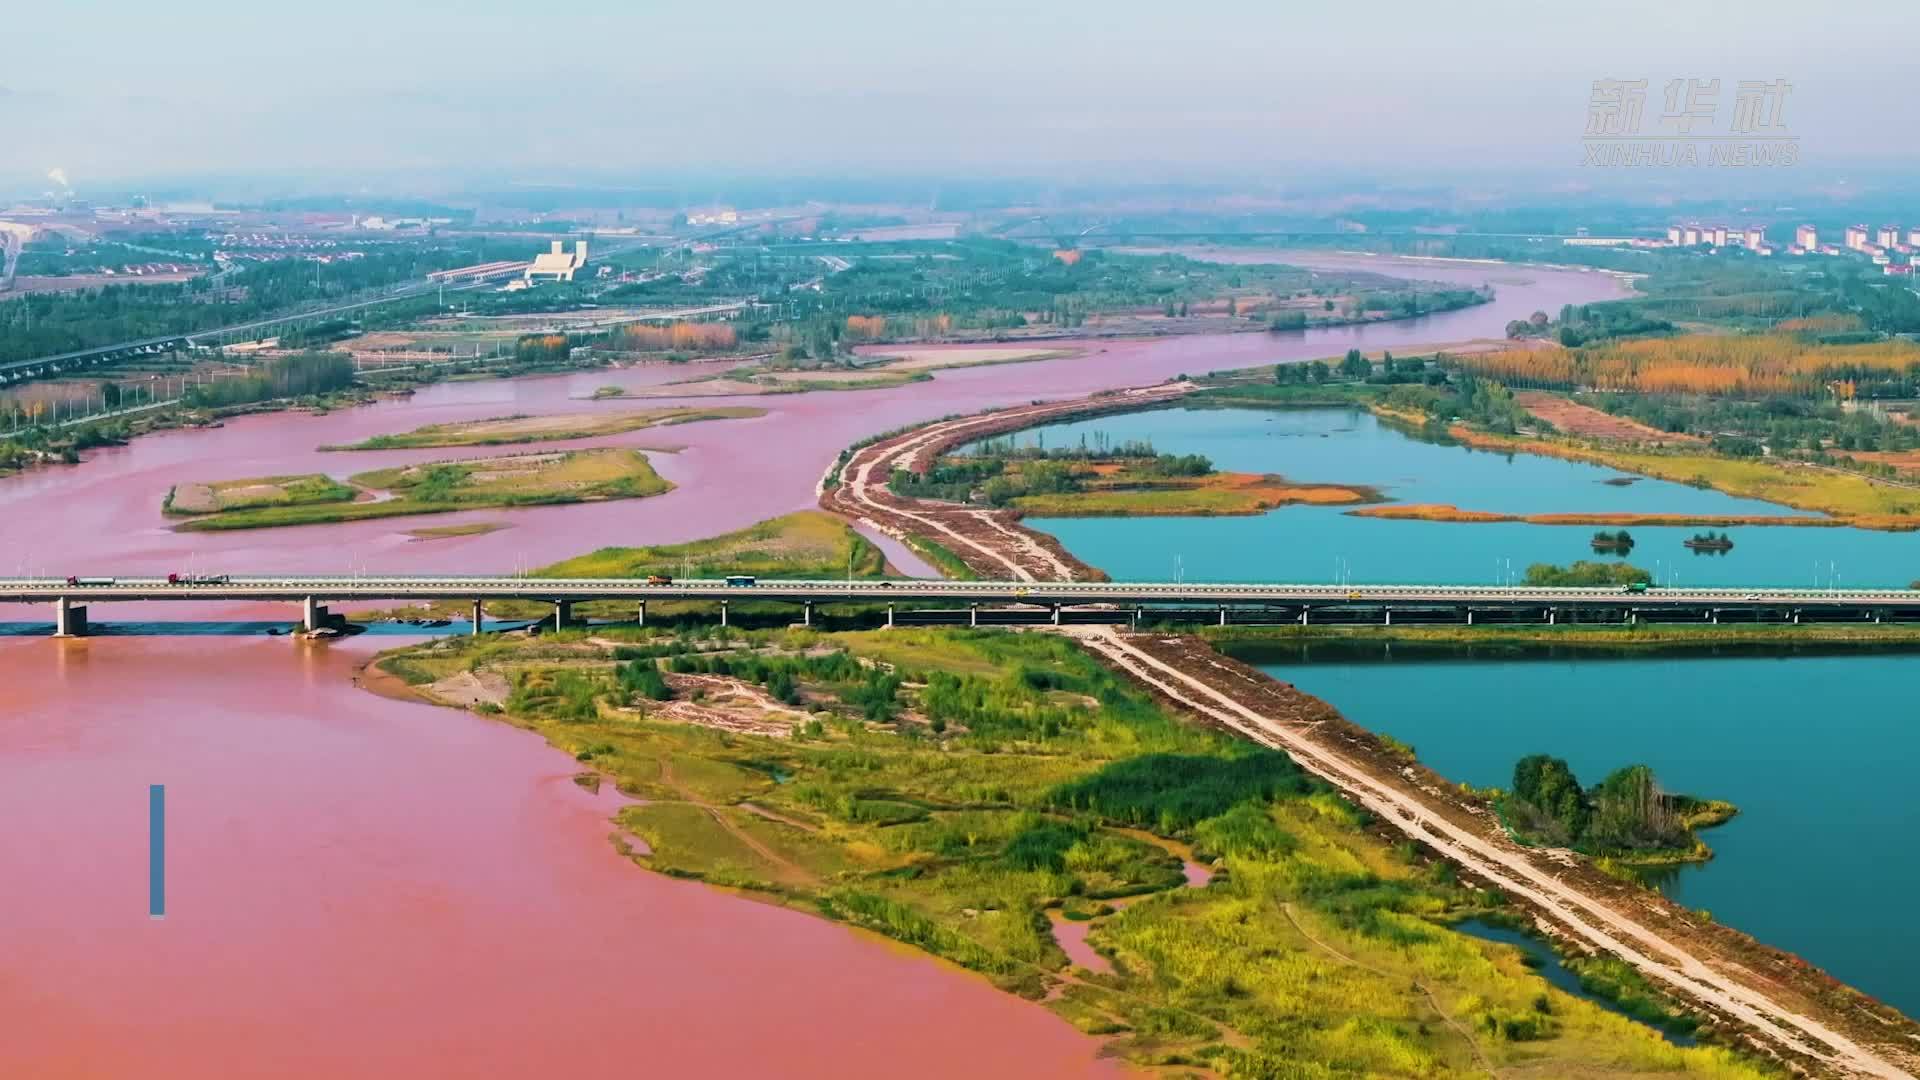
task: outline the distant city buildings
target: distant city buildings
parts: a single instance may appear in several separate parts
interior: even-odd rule
[[[436,225],[451,224],[451,218],[405,218],[387,219],[382,216],[375,215],[362,218],[355,215],[349,227],[367,231],[379,231],[388,232],[406,230],[425,231]]]
[[[1811,224],[1803,224],[1796,227],[1789,253],[1797,256],[1818,255],[1835,257],[1850,254],[1866,256],[1889,276],[1915,277],[1913,266],[1916,258],[1920,258],[1920,227],[1907,228],[1894,224],[1884,224],[1873,230],[1864,224],[1854,224],[1843,229],[1844,248],[1820,243],[1818,230]]]
[[[1732,228],[1723,224],[1686,223],[1667,227],[1666,242],[1668,246],[1686,247],[1707,246],[1717,249],[1740,247],[1761,255],[1771,255],[1774,250],[1766,241],[1765,226],[1752,225],[1741,228]],[[1657,242],[1648,242],[1652,246],[1659,246]]]

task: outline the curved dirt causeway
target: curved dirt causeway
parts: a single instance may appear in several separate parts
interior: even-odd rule
[[[1177,382],[1058,402],[1021,406],[978,415],[944,420],[854,449],[839,471],[839,484],[830,488],[822,479],[822,504],[896,539],[914,535],[944,545],[983,578],[1009,578],[1022,581],[1098,579],[1097,572],[1069,554],[1052,538],[1018,525],[1018,515],[1010,511],[961,507],[896,496],[887,485],[893,470],[924,471],[938,456],[962,444],[1056,420],[1174,403],[1194,389],[1191,383]]]

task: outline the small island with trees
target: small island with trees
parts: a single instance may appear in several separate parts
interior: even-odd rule
[[[1660,864],[1711,859],[1711,851],[1695,831],[1724,823],[1738,813],[1734,804],[1665,792],[1647,765],[1633,765],[1616,770],[1592,788],[1583,788],[1565,760],[1537,753],[1521,759],[1515,766],[1512,786],[1496,803],[1505,825],[1523,842],[1570,848],[1584,853],[1629,864]]]
[[[1724,532],[1710,532],[1698,533],[1682,543],[1685,547],[1697,553],[1724,553],[1731,550],[1734,546],[1729,536]]]
[[[1594,552],[1624,555],[1630,553],[1636,543],[1628,531],[1622,529],[1610,532],[1605,530],[1597,531],[1589,542]]]

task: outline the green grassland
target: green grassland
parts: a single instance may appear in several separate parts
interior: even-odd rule
[[[880,550],[834,515],[807,509],[720,536],[681,544],[605,548],[537,570],[537,576],[643,578],[652,574],[699,578],[739,574],[787,578],[843,578],[851,572],[854,577],[877,577],[885,572],[885,559]]]
[[[1202,477],[1142,481],[1123,472],[1091,482],[1080,491],[1023,495],[1012,500],[1010,505],[1028,514],[1046,517],[1079,516],[1184,516],[1253,515],[1288,504],[1331,505],[1377,501],[1380,497],[1369,489],[1344,485],[1295,485],[1281,477],[1234,473],[1215,473]]]
[[[355,489],[323,474],[299,474],[182,485],[170,489],[163,502],[163,512],[179,516],[222,513],[272,507],[311,506],[350,502],[360,494]]]
[[[508,682],[503,718],[531,729],[644,803],[623,809],[619,820],[652,848],[635,859],[657,870],[751,890],[889,936],[964,966],[1048,1007],[1138,1064],[1191,1065],[1225,1077],[1334,1077],[1483,1075],[1759,1077],[1770,1073],[1726,1048],[1675,1048],[1646,1027],[1550,987],[1514,949],[1457,933],[1445,924],[1463,917],[1511,918],[1502,897],[1469,887],[1407,845],[1391,843],[1364,815],[1280,754],[1177,719],[1064,638],[1024,632],[903,630],[836,635],[783,631],[697,637],[623,632],[624,645],[596,644],[570,633],[527,641],[454,638],[400,651],[396,661],[413,683],[469,669],[499,672]],[[788,738],[741,735],[669,720],[675,672],[752,682],[805,715]],[[1114,970],[1073,969],[1049,931],[1049,910],[1093,920],[1089,941]],[[1614,993],[1657,1003],[1659,994],[1621,968]],[[1205,887],[1187,887],[1180,862],[1188,854],[1213,868]]]
[[[1660,452],[1602,446],[1571,439],[1523,438],[1457,430],[1454,435],[1473,448],[1528,453],[1588,462],[1651,477],[1717,490],[1733,495],[1829,514],[1857,527],[1903,531],[1920,528],[1920,489],[1878,483],[1861,474],[1797,463],[1731,457],[1703,451]]]
[[[805,510],[770,520],[721,536],[681,544],[606,548],[534,570],[534,576],[558,577],[644,578],[655,573],[681,578],[751,574],[756,576],[837,579],[846,577],[850,562],[855,578],[876,578],[891,573],[883,552],[838,517],[820,510]],[[712,604],[693,601],[650,601],[647,610],[648,622],[670,625],[683,619],[701,624],[712,620]],[[792,604],[753,601],[744,596],[730,607],[732,619],[743,624],[774,622],[782,626],[795,618]],[[542,619],[551,613],[551,605],[536,601],[501,600],[487,604],[488,616],[503,619]],[[631,619],[634,614],[633,604],[623,601],[576,602],[572,611],[581,618]],[[463,618],[468,614],[465,602],[422,604],[386,614],[412,616],[426,614]],[[815,616],[825,620],[843,609],[823,604]]]
[[[641,452],[619,449],[601,449],[424,464],[376,470],[351,477],[352,488],[332,485],[352,497],[363,492],[386,492],[389,498],[345,502],[335,495],[301,501],[264,501],[194,516],[178,528],[211,531],[328,523],[475,509],[559,504],[656,495],[673,487],[656,473]],[[265,481],[233,481],[237,485],[258,487]],[[177,498],[171,511],[179,513]]]
[[[907,547],[923,559],[944,578],[950,580],[975,580],[978,576],[960,557],[944,545],[936,541],[915,536],[907,536],[904,541]]]

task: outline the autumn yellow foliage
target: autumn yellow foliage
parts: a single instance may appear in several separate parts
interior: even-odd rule
[[[1579,349],[1558,348],[1518,349],[1459,357],[1459,362],[1471,372],[1511,383],[1550,383],[1604,391],[1741,395],[1783,394],[1812,395],[1825,391],[1843,398],[1852,396],[1854,380],[1862,374],[1900,375],[1920,364],[1920,345],[1903,340],[1835,345],[1812,344],[1788,334],[1761,335],[1699,335],[1615,342]]]
[[[845,335],[850,338],[873,339],[885,336],[887,329],[887,319],[883,316],[865,316],[853,315],[846,318]]]
[[[668,349],[690,351],[713,351],[733,348],[737,341],[737,333],[732,325],[722,323],[676,322],[666,325],[630,324],[620,328],[619,335],[624,346],[636,350]]]
[[[1864,321],[1858,316],[1851,314],[1826,314],[1785,320],[1776,324],[1775,329],[1778,333],[1811,335],[1856,332],[1865,329]]]
[[[847,317],[843,329],[844,336],[853,340],[876,340],[889,337],[897,339],[934,339],[947,335],[952,328],[952,315],[943,313],[929,315],[909,316],[856,315]]]

